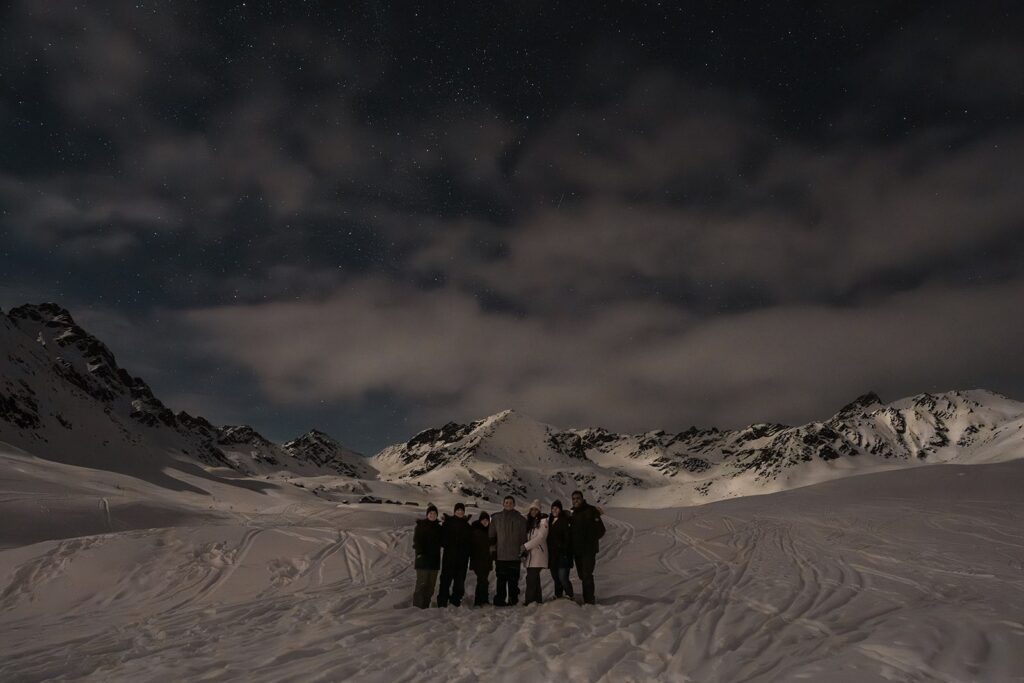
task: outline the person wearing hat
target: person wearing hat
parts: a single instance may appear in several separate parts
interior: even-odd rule
[[[564,597],[570,599],[574,599],[574,592],[570,578],[570,570],[573,564],[570,531],[569,526],[571,521],[560,500],[556,500],[551,503],[548,521],[548,533],[547,537],[548,559],[556,599]]]
[[[464,593],[464,586],[471,549],[472,536],[469,519],[465,514],[465,505],[460,502],[455,504],[452,516],[445,515],[441,528],[441,545],[443,549],[443,559],[441,564],[440,585],[437,601],[437,607],[446,607],[449,603],[454,606],[460,606]]]
[[[413,540],[415,559],[414,566],[416,573],[416,581],[413,598],[413,606],[423,609],[429,607],[434,591],[441,563],[441,530],[436,506],[431,504],[427,507],[426,518],[417,520]]]
[[[539,604],[543,602],[541,587],[541,572],[549,566],[548,552],[546,540],[548,533],[548,523],[547,516],[541,512],[541,506],[539,500],[534,500],[529,507],[527,518],[527,540],[522,547],[526,554],[525,560],[527,568],[526,589],[524,605],[528,605],[534,602]]]
[[[518,603],[519,591],[519,582],[522,548],[527,539],[526,534],[526,518],[515,509],[515,499],[510,495],[503,499],[503,509],[491,516],[488,535],[495,547],[495,563],[497,586],[494,601],[495,606],[514,605]]]
[[[482,511],[471,526],[471,543],[470,566],[476,577],[476,586],[473,605],[478,606],[489,604],[489,575],[493,566],[492,551],[489,535],[490,516],[486,511]]]

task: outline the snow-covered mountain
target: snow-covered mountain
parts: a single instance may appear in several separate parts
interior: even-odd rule
[[[926,464],[995,462],[1024,457],[1024,404],[982,389],[918,395],[886,404],[874,393],[862,395],[826,420],[798,426],[762,423],[735,430],[691,428],[673,435],[660,430],[637,435],[616,434],[601,428],[560,430],[510,410],[465,425],[453,423],[418,434],[407,443],[390,446],[374,457],[374,465],[386,481],[414,483],[429,490],[496,500],[505,495],[563,497],[577,487],[596,500],[624,506],[647,507],[694,504],[733,497],[776,491],[865,472]]]
[[[282,445],[272,443],[249,426],[215,426],[204,418],[170,410],[154,394],[146,382],[121,368],[107,346],[76,324],[69,312],[54,303],[18,306],[0,318],[0,440],[42,457],[64,463],[131,474],[148,479],[165,479],[161,471],[170,464],[178,468],[199,465],[228,467],[250,475],[284,471],[301,475],[372,476],[364,457],[341,446],[327,434],[314,430]]]
[[[886,403],[873,393],[864,394],[827,419],[796,426],[762,423],[731,430],[692,427],[677,433],[616,434],[600,427],[559,429],[511,409],[467,424],[451,423],[419,433],[407,442],[389,446],[372,458],[362,457],[316,429],[283,444],[274,443],[247,425],[216,426],[203,418],[168,409],[142,380],[119,366],[107,346],[77,325],[67,311],[55,304],[23,305],[0,317],[0,441],[56,462],[124,473],[167,484],[165,468],[230,468],[244,475],[317,479],[304,485],[322,495],[356,502],[364,496],[384,500],[479,500],[494,504],[507,493],[522,499],[567,497],[573,489],[582,489],[595,501],[629,507],[656,507],[699,504],[727,498],[772,492],[871,471],[940,463],[988,463],[1024,457],[1024,404],[985,390],[922,394]]]
[[[601,499],[606,499],[626,487],[642,487],[642,481],[610,465],[600,466],[586,457],[581,440],[577,435],[556,430],[516,411],[507,410],[487,418],[464,425],[450,423],[440,428],[423,431],[408,442],[387,447],[373,458],[374,466],[385,481],[414,483],[429,490],[451,493],[492,501],[509,494],[522,498],[536,496],[566,496],[574,488],[585,488],[596,492]]]
[[[338,474],[360,479],[375,478],[376,474],[369,465],[367,458],[356,452],[344,447],[326,433],[313,429],[303,435],[282,445],[282,449],[296,462],[332,471]]]

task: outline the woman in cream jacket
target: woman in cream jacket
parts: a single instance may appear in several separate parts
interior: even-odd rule
[[[530,506],[527,517],[527,540],[523,547],[523,552],[527,570],[525,600],[524,605],[528,605],[533,602],[542,603],[541,580],[541,572],[549,566],[547,543],[548,523],[547,516],[542,513],[539,501],[535,500]]]

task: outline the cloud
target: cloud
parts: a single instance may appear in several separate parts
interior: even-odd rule
[[[799,421],[822,418],[857,394],[872,388],[892,397],[924,390],[983,385],[998,377],[1003,382],[1022,381],[1004,363],[1024,341],[1024,326],[1014,311],[1024,295],[1024,280],[977,288],[928,287],[848,309],[811,305],[782,306],[703,320],[686,316],[674,308],[647,302],[612,306],[592,316],[525,318],[483,310],[475,299],[448,287],[423,292],[375,278],[352,283],[322,300],[195,309],[183,314],[183,321],[204,340],[203,349],[256,374],[270,399],[286,404],[360,400],[373,392],[391,392],[419,405],[419,420],[470,419],[512,406],[557,425],[600,424],[619,429],[681,428],[691,423],[733,426],[761,420]]]
[[[42,85],[49,101],[65,113],[76,128],[95,128],[123,137],[137,134],[160,123],[148,104],[157,89],[162,95],[186,99],[195,96],[208,82],[181,57],[187,53],[193,57],[204,54],[208,49],[195,31],[185,30],[190,18],[181,13],[160,13],[135,5],[123,3],[100,10],[85,4],[59,0],[51,3],[17,2],[7,19],[9,26],[16,26],[12,43],[21,60],[37,63],[45,68],[39,71],[11,70],[12,84],[20,90]],[[35,78],[42,78],[42,83],[31,82]]]
[[[1024,150],[1024,129],[1015,129],[967,143],[930,131],[895,145],[839,145],[815,149],[791,139],[772,149],[749,175],[731,180],[730,203],[712,206],[654,198],[628,198],[633,170],[641,178],[646,172],[623,161],[619,172],[627,180],[613,193],[603,177],[583,198],[561,206],[542,205],[510,227],[471,219],[445,224],[425,233],[410,251],[409,265],[423,273],[439,273],[470,291],[493,290],[527,311],[571,310],[654,296],[709,314],[736,300],[748,306],[841,300],[881,287],[885,291],[953,277],[1009,244],[1024,244],[1024,174],[1017,172]],[[395,234],[404,233],[402,222],[396,222]]]
[[[160,234],[176,228],[180,220],[177,206],[156,197],[136,196],[122,188],[115,188],[116,183],[110,179],[82,183],[83,187],[73,178],[56,178],[50,181],[31,183],[0,175],[0,199],[8,206],[2,221],[24,243],[57,251],[72,258],[95,256],[119,256],[133,248],[140,242],[140,234]]]
[[[154,334],[133,328],[116,343],[149,351],[155,339],[175,338],[174,357],[139,361],[170,394],[196,398],[192,386],[217,374],[217,396],[239,416],[261,401],[253,377],[276,404],[352,406],[382,393],[416,405],[421,420],[468,419],[512,405],[559,424],[602,422],[620,428],[807,418],[870,387],[893,395],[932,386],[1018,382],[1019,362],[995,363],[1021,335],[1004,311],[1024,277],[1023,129],[1018,123],[1021,100],[1020,48],[1009,26],[983,12],[899,12],[873,44],[853,45],[880,20],[876,14],[847,9],[826,13],[819,34],[807,30],[780,45],[749,45],[736,38],[766,33],[738,23],[736,36],[677,41],[674,30],[641,48],[622,38],[637,18],[588,16],[576,47],[555,41],[523,63],[515,35],[496,60],[489,39],[398,30],[386,12],[368,25],[358,11],[340,28],[296,8],[270,20],[256,10],[195,5],[156,12],[129,4],[113,8],[20,2],[6,15],[13,46],[0,61],[11,86],[0,98],[0,122],[12,149],[0,168],[0,248],[13,256],[8,297],[25,290],[66,292],[73,310],[103,300],[163,316]],[[552,23],[539,15],[515,16],[537,37]],[[158,372],[185,364],[179,386]],[[731,44],[729,58],[709,62],[708,53]],[[810,65],[802,49],[836,59]]]
[[[1002,21],[992,22],[990,13],[982,13],[960,6],[949,12],[929,12],[911,23],[907,28],[868,56],[863,67],[864,78],[874,86],[878,85],[904,95],[916,94],[943,105],[956,104],[973,107],[987,105],[1020,106],[1024,92],[1024,71],[1019,67],[1024,61],[1024,48],[1018,39],[1017,30],[1021,16],[1020,7],[1007,9]]]
[[[704,187],[709,179],[734,181],[751,154],[766,142],[765,134],[754,121],[759,109],[754,99],[737,92],[696,86],[665,71],[650,70],[640,76],[626,92],[603,105],[587,108],[569,107],[531,139],[515,170],[516,179],[541,195],[557,198],[566,193],[660,197],[685,194],[690,187]]]

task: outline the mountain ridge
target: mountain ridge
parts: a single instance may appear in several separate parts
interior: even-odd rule
[[[218,425],[183,411],[174,412],[158,399],[145,381],[119,366],[108,346],[76,324],[70,312],[54,303],[25,304],[0,315],[0,359],[4,369],[0,395],[0,439],[57,461],[128,472],[152,472],[183,461],[209,468],[230,468],[246,476],[337,477],[356,482],[322,485],[323,490],[367,493],[390,486],[428,496],[464,496],[489,500],[506,495],[563,497],[576,487],[602,502],[618,504],[696,504],[736,496],[770,492],[879,469],[951,462],[995,462],[1024,456],[1024,404],[983,388],[918,394],[886,403],[874,391],[862,394],[825,419],[794,426],[764,422],[731,429],[692,426],[673,434],[660,429],[637,434],[619,434],[601,427],[556,428],[511,408],[467,423],[452,422],[416,433],[407,441],[387,446],[368,459],[316,428],[278,445],[247,425]]]
[[[119,366],[114,355],[104,343],[77,324],[69,311],[55,303],[25,304],[0,315],[0,343],[3,349],[3,383],[0,387],[0,426],[10,425],[14,430],[0,429],[0,434],[17,446],[45,453],[52,459],[70,464],[96,465],[116,471],[151,470],[181,460],[182,456],[211,467],[228,467],[250,475],[269,473],[279,467],[303,474],[328,474],[365,473],[361,455],[344,447],[321,431],[322,438],[311,440],[309,431],[284,444],[274,444],[249,425],[215,425],[205,418],[182,411],[175,413],[156,397],[147,383]],[[112,457],[77,456],[83,445],[92,453],[110,448]]]

